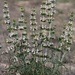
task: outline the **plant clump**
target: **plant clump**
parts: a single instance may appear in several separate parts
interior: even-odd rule
[[[61,37],[55,36],[55,33],[56,25],[52,26],[52,21],[54,21],[55,8],[56,4],[55,5],[55,0],[45,0],[47,1],[43,1],[41,6],[40,9],[41,9],[40,14],[40,25],[38,25],[38,22],[36,20],[36,12],[35,7],[32,8],[30,16],[30,27],[27,26],[27,19],[25,18],[24,11],[23,7],[21,5],[21,16],[18,20],[18,24],[17,24],[15,19],[14,18],[12,23],[10,20],[9,10],[8,6],[7,1],[4,1],[4,7],[3,11],[5,20],[4,21],[7,26],[7,30],[9,34],[7,40],[6,38],[7,48],[5,52],[2,52],[2,54],[7,55],[9,60],[9,67],[7,69],[6,75],[16,75],[16,73],[19,73],[21,75],[62,75],[63,66],[66,70],[68,70],[64,64],[64,60],[65,56],[68,52],[69,55],[71,49],[70,46],[72,43],[72,27],[73,15],[73,11],[70,16],[71,16],[69,20],[68,25],[64,25],[63,28],[62,34],[59,36]],[[54,41],[57,38],[55,37],[59,38],[58,39],[57,46]],[[49,66],[45,64],[49,63],[52,64],[48,67],[46,66]],[[45,31],[47,32],[45,35],[43,31]],[[30,30],[30,33],[27,31]]]

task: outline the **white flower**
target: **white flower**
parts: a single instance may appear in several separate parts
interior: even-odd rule
[[[70,21],[67,23],[72,25],[72,21]]]
[[[8,50],[6,50],[5,53],[8,53]]]
[[[43,13],[47,14],[48,13],[44,10],[45,11],[40,11],[40,14]]]
[[[30,19],[34,18],[35,19],[37,18],[34,16],[30,16]]]
[[[47,56],[47,52],[45,52],[44,55]]]
[[[32,45],[28,44],[29,47],[32,47],[30,46]]]
[[[7,8],[8,6],[8,4],[6,4],[3,6]]]
[[[11,44],[10,49],[14,49],[14,45],[12,45]]]
[[[61,50],[61,47],[59,47],[59,50]]]
[[[33,44],[33,48],[34,47],[37,45]]]
[[[8,14],[4,14],[3,16],[4,18],[9,17],[10,18],[9,12]]]
[[[54,44],[52,43],[47,44],[50,46]]]
[[[20,14],[23,16],[24,16],[24,13]]]
[[[21,50],[17,51],[18,54],[22,53],[19,51]]]
[[[18,59],[15,55],[14,58],[14,62],[18,61]]]
[[[62,44],[64,43],[60,43],[60,46],[64,45]]]
[[[6,14],[4,14],[3,16],[5,19],[6,15]]]
[[[61,35],[61,38],[65,38],[65,35]]]
[[[57,5],[52,3],[51,6],[52,8],[56,6]]]
[[[31,11],[31,14],[37,14],[35,12]]]
[[[52,11],[50,15],[52,16],[53,15]]]
[[[18,26],[18,29],[24,29],[24,26]]]
[[[39,49],[37,49],[36,53],[38,54],[39,53]]]
[[[72,27],[70,27],[69,28],[72,32]]]
[[[2,54],[6,53],[4,52],[3,50]]]
[[[45,7],[48,9],[52,9],[50,4],[49,6]]]
[[[17,35],[19,33],[15,32],[13,32],[9,33],[9,36],[12,37],[13,35]]]
[[[38,22],[34,21],[35,24],[38,24],[36,23]]]
[[[68,35],[68,32],[65,31],[65,35]]]
[[[44,5],[41,5],[40,9],[41,8],[46,8],[48,6]]]
[[[38,27],[36,25],[35,29],[37,30]]]
[[[47,58],[44,58],[45,61]]]
[[[7,11],[3,9],[3,12]]]
[[[30,30],[32,30],[32,26],[30,27]],[[31,21],[30,21],[31,22]],[[31,23],[30,23],[31,24]]]
[[[56,13],[56,10],[53,10],[54,13]]]
[[[25,45],[28,45],[28,42],[26,41]]]
[[[26,60],[26,63],[30,64],[30,61],[28,60]]]
[[[44,28],[46,28],[46,25],[44,25]]]
[[[32,21],[30,21],[30,26],[32,23]]]
[[[6,39],[7,44],[8,42],[12,42],[14,40],[10,39]]]
[[[27,32],[24,31],[22,34],[26,34]]]
[[[30,21],[30,25],[34,22]],[[38,22],[34,21],[35,24],[38,24],[36,23]]]
[[[23,18],[19,18],[18,21],[21,22],[19,21],[24,22],[24,19]]]
[[[17,27],[16,26],[12,28],[14,28],[16,31]]]
[[[35,41],[36,39],[39,40],[37,36],[35,36],[34,39]]]
[[[42,25],[42,28],[44,28],[44,25]]]
[[[47,46],[45,45],[47,44],[43,43],[42,42],[43,46]]]
[[[33,48],[32,51],[33,52],[36,50]]]
[[[9,9],[5,10],[4,8],[3,11],[4,12],[9,12]]]
[[[35,54],[35,51],[32,53]]]
[[[27,50],[28,54],[30,51],[29,47]]]
[[[36,61],[37,63],[39,59],[37,58],[39,57],[36,57]]]
[[[23,39],[24,41],[26,37],[24,35]]]
[[[16,49],[12,49],[13,53],[15,50]]]
[[[7,48],[10,52],[10,47],[8,47]]]
[[[23,51],[28,51],[25,49],[23,49]]]
[[[69,50],[67,51],[70,51],[70,47],[66,48]]]
[[[73,44],[72,40],[70,40],[70,43]]]
[[[22,39],[22,37],[19,37],[20,42]]]
[[[66,30],[69,30],[67,31],[71,30],[72,32],[72,27],[70,26],[66,26]]]
[[[8,24],[11,22],[9,21],[11,20],[4,20],[5,24],[9,23]]]

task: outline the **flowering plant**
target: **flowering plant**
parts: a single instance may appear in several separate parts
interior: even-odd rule
[[[30,28],[28,28],[27,24],[27,20],[24,15],[24,10],[22,6],[21,7],[21,16],[18,20],[18,25],[17,25],[15,20],[13,20],[13,24],[10,20],[9,10],[8,6],[7,1],[3,2],[5,3],[3,11],[5,20],[4,19],[6,26],[7,24],[7,29],[9,34],[8,35],[8,39],[6,39],[7,45],[8,46],[5,52],[3,52],[3,54],[7,54],[9,57],[9,66],[7,70],[7,74],[10,75],[16,75],[16,73],[19,73],[21,75],[62,75],[62,68],[65,67],[64,62],[65,53],[70,52],[70,46],[72,43],[72,26],[73,16],[73,12],[71,13],[70,22],[69,20],[68,25],[64,25],[63,27],[63,31],[59,38],[58,39],[57,46],[54,41],[56,38],[55,33],[56,25],[52,26],[52,21],[54,21],[55,7],[55,0],[49,0],[47,1],[43,1],[41,7],[41,12],[40,10],[41,18],[40,16],[41,25],[38,26],[38,22],[36,22],[36,16],[35,7],[33,7],[31,12],[30,19]],[[30,29],[30,33],[28,35],[28,29]],[[46,31],[46,34],[43,33],[43,31]],[[50,65],[48,68],[49,63]]]

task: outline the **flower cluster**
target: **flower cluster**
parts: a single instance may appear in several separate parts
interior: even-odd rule
[[[10,18],[8,5],[6,0],[4,3],[5,3],[3,11],[4,15],[2,16],[7,19],[4,20],[6,24],[10,24]]]
[[[35,7],[33,7],[31,12],[30,19],[31,20],[30,23],[30,29],[32,33],[31,32],[32,44],[31,46],[32,50],[32,54],[35,54],[33,55],[38,54],[38,48],[37,47],[39,38],[38,35],[37,31],[38,29],[36,19],[35,13],[36,15],[35,11]],[[38,61],[38,57],[37,56],[35,60],[36,60],[37,63]]]
[[[69,20],[68,25],[64,25],[63,28],[63,35],[61,35],[60,40],[60,49],[63,50],[61,49],[65,50],[70,51],[70,46],[72,43],[72,26],[73,16],[73,12],[71,13],[70,22]],[[64,48],[63,49],[63,47],[64,47]]]

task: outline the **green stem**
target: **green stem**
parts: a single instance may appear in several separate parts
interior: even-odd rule
[[[70,75],[71,75],[71,64],[70,55],[70,51],[68,51],[69,60],[70,64],[69,63],[70,67],[69,65],[69,71]]]

